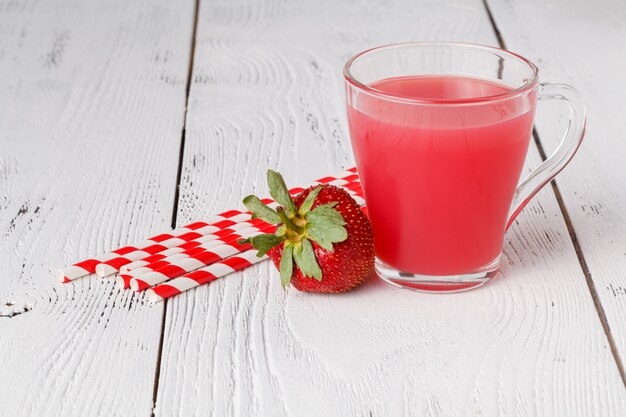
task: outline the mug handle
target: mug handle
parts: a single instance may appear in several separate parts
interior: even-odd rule
[[[552,155],[548,158],[521,183],[516,189],[509,214],[509,218],[506,229],[510,227],[516,217],[541,188],[553,179],[571,160],[577,151],[582,141],[585,132],[586,120],[586,112],[585,107],[577,91],[569,85],[556,83],[540,83],[537,100],[564,100],[569,106],[569,124],[562,141]]]

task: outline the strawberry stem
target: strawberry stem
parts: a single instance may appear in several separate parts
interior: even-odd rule
[[[280,206],[275,210],[277,211],[279,216],[282,221],[287,227],[288,229],[292,230],[297,233],[300,234],[304,233],[304,228],[296,225],[289,219],[285,212],[285,208],[281,206]]]

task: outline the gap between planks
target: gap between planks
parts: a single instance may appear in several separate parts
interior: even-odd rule
[[[606,315],[599,299],[595,285],[577,237],[576,232],[556,181],[552,180],[550,183],[554,194],[561,212],[582,271],[585,277],[588,288],[603,329],[606,336],[614,359],[624,385],[626,388],[626,376],[623,362],[618,351],[607,320]],[[499,29],[496,23],[487,0],[482,0],[488,17],[500,48],[506,49],[506,45]],[[532,135],[536,146],[543,162],[548,158],[541,142],[540,137],[535,128],[533,128]]]
[[[181,134],[175,191],[172,213],[171,226],[173,230],[176,227],[181,180],[185,147],[187,117],[189,98],[192,80],[195,52],[198,22],[199,8],[199,4],[200,0],[194,0],[193,25],[190,41],[189,59],[187,76],[185,88],[185,104],[183,120],[183,126]],[[155,412],[158,394],[163,346],[166,320],[168,301],[166,298],[163,302],[163,308],[161,324],[161,330],[158,347],[152,398],[152,410],[151,417],[155,417]]]

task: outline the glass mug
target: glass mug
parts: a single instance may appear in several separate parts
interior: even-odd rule
[[[346,63],[344,70],[351,141],[374,233],[377,273],[384,280],[397,286],[429,292],[455,292],[476,288],[488,282],[499,269],[505,231],[529,200],[571,160],[582,140],[585,127],[585,109],[573,87],[562,84],[538,83],[538,68],[526,58],[498,48],[470,44],[435,42],[415,42],[378,47],[358,54]],[[569,127],[558,149],[518,186],[531,136],[537,100],[563,99],[570,108]]]

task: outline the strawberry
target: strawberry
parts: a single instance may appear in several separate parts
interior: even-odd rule
[[[258,252],[258,256],[268,255],[279,270],[283,287],[292,285],[302,291],[324,293],[338,293],[350,290],[363,283],[374,270],[374,251],[372,231],[369,221],[353,198],[343,189],[329,185],[321,185],[309,188],[292,199],[280,174],[268,169],[267,177],[271,196],[281,205],[274,210],[265,204],[257,197],[252,195],[245,198],[243,202],[252,213],[252,218],[260,218],[270,223],[279,225],[275,233],[254,236],[239,243],[249,242]]]

